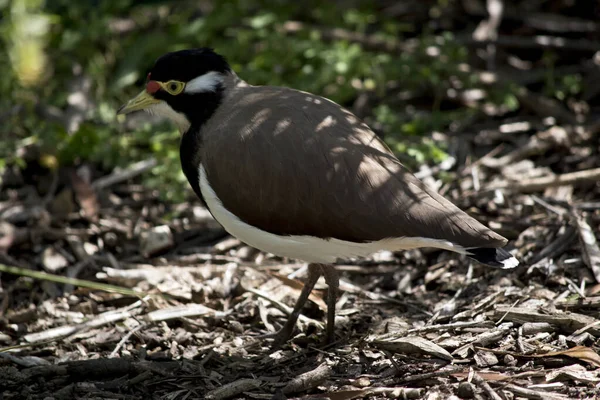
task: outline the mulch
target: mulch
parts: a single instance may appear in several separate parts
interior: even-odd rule
[[[339,264],[342,294],[337,304],[336,343],[322,344],[326,287],[321,281],[304,311],[293,338],[281,349],[271,349],[272,336],[283,324],[302,287],[306,265],[259,252],[228,236],[189,191],[188,202],[170,205],[142,184],[143,173],[157,164],[152,158],[123,169],[104,173],[87,163],[50,171],[37,163],[35,146],[22,149],[27,168],[8,166],[0,183],[0,399],[345,399],[368,398],[434,399],[600,399],[600,252],[597,233],[600,229],[600,109],[593,101],[598,98],[596,47],[597,24],[574,17],[506,9],[505,17],[522,28],[520,36],[501,32],[484,10],[467,8],[465,12],[482,20],[478,35],[456,37],[480,56],[472,64],[484,70],[486,62],[502,60],[503,64],[480,75],[496,85],[508,79],[517,85],[518,110],[505,110],[477,97],[481,94],[453,88],[443,100],[479,110],[471,120],[432,134],[433,141],[446,143],[451,158],[439,165],[414,170],[418,177],[511,241],[508,248],[522,263],[516,270],[489,269],[457,254],[428,249],[376,254],[365,260],[349,260]],[[551,48],[559,54],[555,74],[579,73],[587,83],[580,98],[560,102],[539,90],[547,74],[541,62],[527,60],[531,48],[538,54]],[[410,48],[393,48],[366,35],[350,35],[340,29],[323,32],[324,41],[344,38],[375,50],[406,51]],[[359,97],[352,110],[368,120],[371,97]],[[289,35],[307,27],[292,22],[281,27]],[[583,32],[580,36],[558,37],[564,27]],[[503,68],[511,63],[532,64],[532,68]],[[403,8],[390,6],[390,14]]]
[[[21,177],[19,184],[1,192],[0,214],[2,230],[0,260],[6,266],[114,285],[101,290],[10,273],[2,274],[0,321],[0,386],[5,399],[30,398],[214,398],[284,399],[289,398],[449,398],[593,398],[598,395],[600,357],[596,351],[600,327],[600,253],[595,233],[600,225],[600,188],[592,165],[598,162],[598,148],[592,144],[597,131],[560,125],[515,134],[510,140],[493,133],[516,121],[446,138],[460,150],[475,155],[449,165],[448,170],[423,168],[416,174],[473,215],[511,240],[509,247],[522,263],[515,271],[491,269],[452,253],[427,249],[395,253],[379,253],[368,259],[340,263],[342,295],[337,304],[337,342],[323,345],[324,284],[319,284],[301,318],[295,337],[281,349],[270,349],[271,335],[281,327],[300,290],[306,265],[264,254],[228,236],[190,194],[190,202],[167,205],[137,182],[146,164],[95,178],[93,166]],[[502,141],[502,156],[486,151]],[[572,128],[577,136],[564,133]]]

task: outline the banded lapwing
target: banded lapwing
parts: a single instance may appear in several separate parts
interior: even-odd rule
[[[334,339],[335,306],[339,280],[333,264],[338,259],[366,256],[379,250],[395,251],[425,247],[432,247],[464,254],[484,264],[501,268],[515,268],[519,262],[503,248],[507,240],[480,223],[421,182],[405,168],[377,135],[349,111],[326,98],[286,87],[253,86],[240,79],[222,56],[207,48],[171,52],[159,58],[148,75],[145,90],[119,109],[120,115],[141,109],[175,121],[182,133],[180,152],[182,168],[193,189],[219,223],[232,235],[251,246],[276,255],[303,260],[309,263],[307,280],[292,313],[276,338],[279,344],[290,337],[302,308],[319,277],[323,275],[328,286],[327,339]]]

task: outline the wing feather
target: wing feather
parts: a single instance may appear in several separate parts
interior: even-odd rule
[[[424,184],[406,170],[388,148],[371,130],[348,111],[336,104],[320,97],[286,88],[262,87],[238,88],[219,109],[203,129],[202,161],[210,183],[225,207],[243,221],[268,232],[280,235],[304,235],[358,242],[365,242],[397,237],[422,237],[447,240],[465,247],[495,247],[504,245],[506,240],[472,218]]]

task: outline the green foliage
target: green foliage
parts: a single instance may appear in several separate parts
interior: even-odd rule
[[[451,34],[422,34],[411,51],[389,52],[370,49],[362,44],[346,40],[330,40],[324,37],[327,29],[338,28],[351,32],[368,33],[387,43],[399,44],[399,34],[414,27],[401,24],[373,11],[371,2],[363,1],[353,8],[341,11],[334,2],[306,1],[227,0],[202,3],[207,7],[201,8],[196,0],[180,2],[116,0],[74,2],[70,0],[10,0],[1,2],[0,34],[5,46],[0,47],[0,66],[5,73],[0,78],[0,114],[7,116],[0,130],[0,161],[14,162],[14,151],[25,140],[35,141],[62,165],[91,161],[109,169],[152,156],[159,158],[159,165],[146,178],[147,185],[164,188],[159,193],[178,201],[185,191],[180,183],[184,181],[178,158],[179,134],[171,124],[139,124],[132,130],[125,130],[122,118],[115,115],[117,107],[139,91],[146,73],[156,58],[166,52],[189,47],[210,46],[226,56],[239,75],[253,84],[283,85],[323,95],[349,107],[360,92],[367,90],[383,97],[391,83],[405,91],[426,94],[435,98],[434,105],[422,112],[409,112],[404,102],[383,104],[375,108],[372,122],[379,125],[392,149],[406,154],[418,162],[439,161],[445,156],[442,148],[422,136],[468,116],[471,111],[463,109],[445,111],[440,108],[441,97],[452,84],[474,89],[480,85],[473,76],[459,69],[467,56],[466,50],[455,42]],[[94,106],[85,111],[85,120],[75,132],[67,132],[63,122],[50,119],[42,110],[55,109],[68,110],[71,87],[82,75],[92,81],[88,95]],[[34,41],[39,51],[24,64],[14,54],[24,37]],[[282,28],[287,21],[301,21],[306,28],[287,34]],[[30,27],[31,21],[40,21],[40,29],[33,34],[16,25]],[[571,93],[577,82],[567,81],[562,90]],[[23,79],[27,71],[38,71],[33,80]],[[499,99],[502,103],[514,101],[508,97]]]
[[[542,60],[546,68],[544,91],[546,95],[554,97],[561,101],[565,101],[567,98],[579,95],[582,91],[582,76],[579,74],[570,74],[559,76],[555,73],[557,55],[551,52],[546,52],[543,57]]]

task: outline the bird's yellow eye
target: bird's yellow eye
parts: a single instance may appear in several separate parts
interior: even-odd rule
[[[181,93],[184,89],[185,87],[185,83],[180,81],[176,81],[172,80],[167,82],[163,84],[163,88],[170,94],[173,95],[177,95]]]

